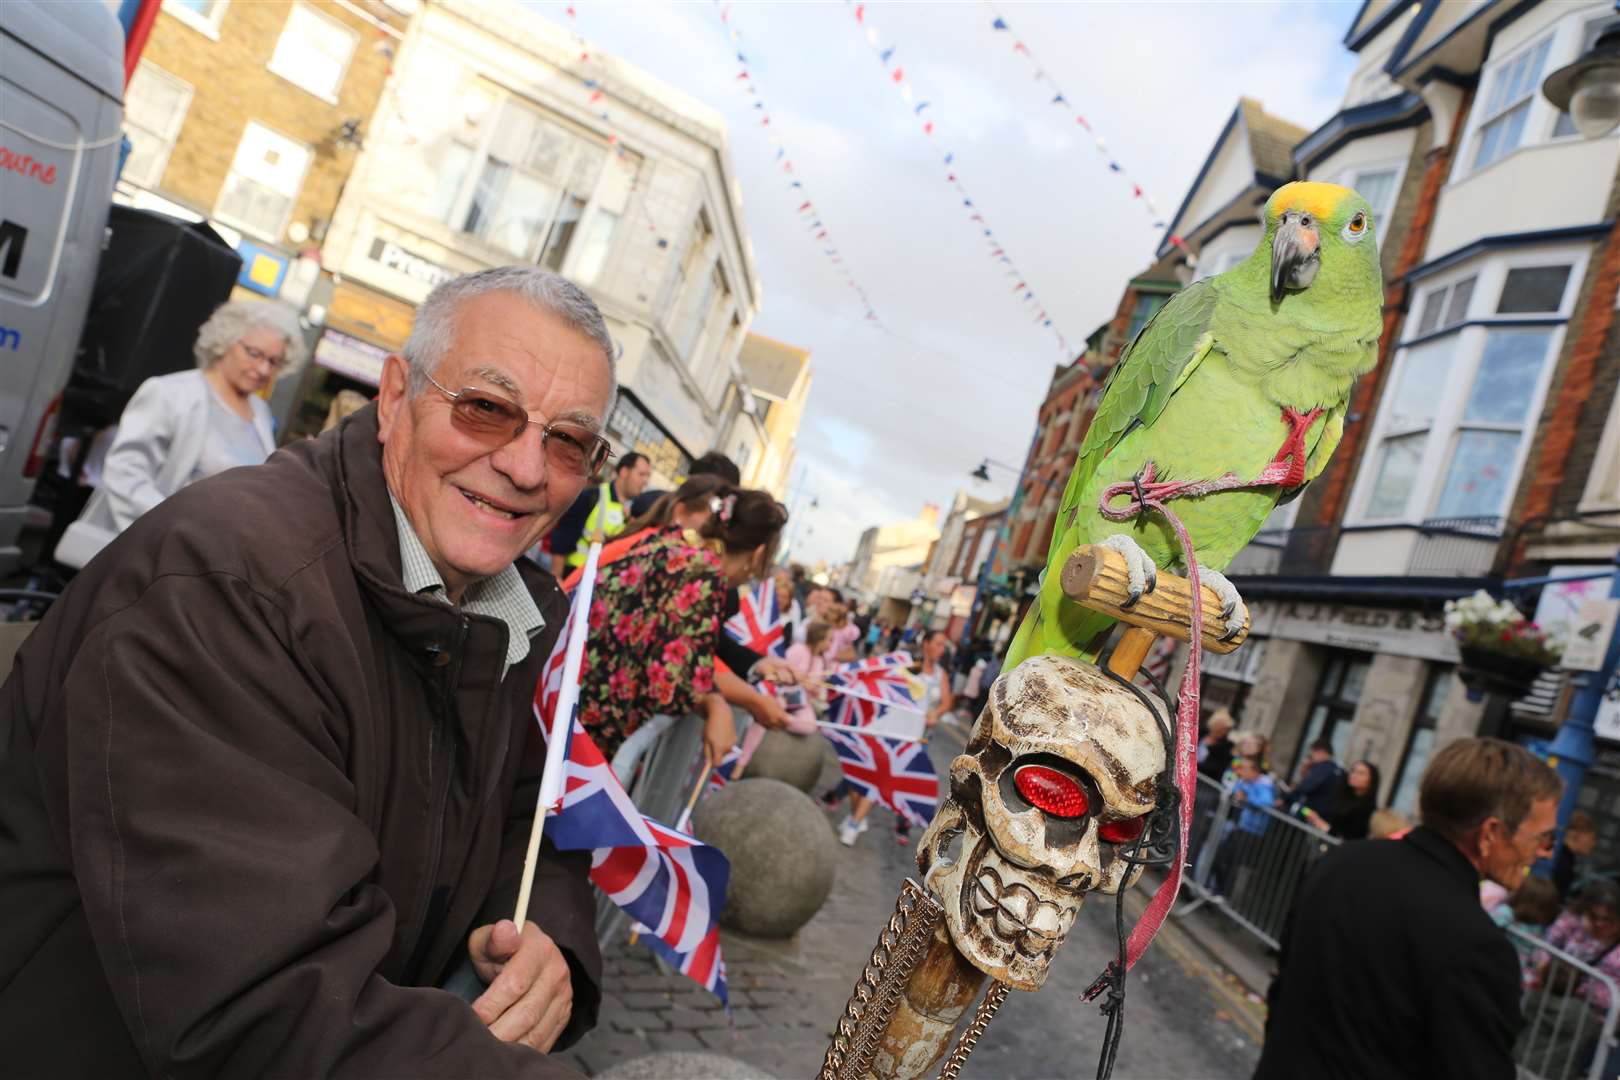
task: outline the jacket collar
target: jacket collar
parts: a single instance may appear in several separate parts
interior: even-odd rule
[[[1481,875],[1459,848],[1440,833],[1421,825],[1412,829],[1403,840],[1436,861],[1463,886],[1472,892],[1477,890]]]

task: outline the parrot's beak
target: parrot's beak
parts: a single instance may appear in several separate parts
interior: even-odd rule
[[[1289,289],[1305,289],[1313,282],[1320,265],[1320,240],[1316,221],[1311,215],[1292,210],[1284,213],[1274,236],[1271,260],[1271,299],[1278,303]]]

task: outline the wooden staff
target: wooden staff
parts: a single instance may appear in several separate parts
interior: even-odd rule
[[[867,1021],[836,1037],[824,1064],[820,1080],[911,1080],[932,1075],[953,1044],[953,1034],[991,976],[972,965],[956,948],[942,919],[917,951],[922,954],[908,970],[891,974],[891,980],[861,1012]],[[1060,579],[1065,594],[1077,603],[1127,624],[1109,659],[1108,669],[1125,680],[1133,680],[1159,634],[1188,642],[1192,634],[1191,589],[1186,579],[1160,571],[1155,589],[1131,605],[1125,557],[1112,549],[1087,544],[1069,554]],[[993,981],[945,1067],[944,1076],[953,1078],[976,1040],[1007,994],[1008,985]],[[1217,653],[1231,653],[1248,637],[1248,619],[1229,640],[1221,640],[1223,627],[1206,621],[1203,646]],[[1218,613],[1222,602],[1211,588],[1202,586],[1203,610]]]
[[[572,610],[579,616],[570,622],[565,654],[563,676],[548,737],[546,756],[534,818],[527,848],[514,920],[520,934],[524,927],[540,850],[545,818],[559,796],[572,728],[571,724],[578,697],[584,646],[588,626],[590,605],[602,543],[600,533],[589,548]]]

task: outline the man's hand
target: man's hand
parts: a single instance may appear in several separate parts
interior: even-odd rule
[[[553,940],[530,920],[520,938],[514,921],[504,920],[476,929],[469,938],[468,951],[476,972],[488,988],[473,1004],[474,1011],[498,1038],[548,1052],[569,1022],[573,990],[569,965]]]
[[[783,659],[773,656],[766,656],[757,661],[750,670],[751,675],[777,683],[788,685],[798,684],[799,677],[796,671]]]

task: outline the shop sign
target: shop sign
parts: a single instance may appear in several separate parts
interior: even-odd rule
[[[385,359],[389,354],[387,350],[329,328],[322,335],[315,348],[314,357],[316,363],[330,370],[374,387],[379,385]]]
[[[415,310],[411,305],[354,286],[346,282],[337,286],[328,305],[325,324],[353,336],[361,336],[376,344],[398,351],[404,347],[413,323]]]
[[[1571,622],[1564,640],[1564,650],[1559,664],[1567,670],[1596,671],[1601,669],[1620,614],[1620,599],[1584,599],[1580,604],[1576,616]]]
[[[1455,641],[1446,631],[1442,615],[1405,610],[1303,602],[1279,604],[1271,630],[1272,636],[1342,648],[1406,656],[1455,664],[1459,659]]]
[[[446,268],[391,241],[377,237],[373,239],[368,255],[370,259],[389,269],[432,287],[460,276],[454,271]]]
[[[1239,683],[1254,684],[1264,659],[1268,638],[1250,635],[1238,649],[1231,653],[1220,654],[1206,649],[1201,655],[1201,672]]]
[[[237,245],[237,252],[243,260],[237,281],[237,285],[273,298],[279,293],[288,271],[290,260],[286,256],[252,242],[244,240]]]
[[[1612,691],[1600,700],[1594,723],[1595,733],[1597,737],[1620,742],[1620,695]]]

